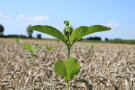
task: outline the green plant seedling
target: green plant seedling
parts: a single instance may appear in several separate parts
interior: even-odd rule
[[[54,72],[55,70],[56,74],[61,75],[67,83],[67,90],[69,90],[70,86],[69,85],[70,80],[72,80],[74,76],[78,74],[80,70],[80,67],[78,62],[77,64],[77,60],[73,58],[70,58],[70,52],[71,48],[76,41],[81,40],[79,39],[87,35],[97,32],[107,31],[111,29],[112,28],[101,25],[84,26],[81,26],[75,29],[70,25],[69,21],[64,21],[65,26],[64,31],[64,33],[60,32],[60,30],[59,30],[54,27],[46,25],[37,25],[28,27],[29,30],[33,30],[41,32],[52,36],[62,41],[67,47],[68,54],[67,55],[68,59],[65,61],[59,60],[55,63],[54,68]]]
[[[19,38],[16,38],[16,42],[19,43],[21,43],[21,37],[17,37]]]
[[[67,90],[69,89],[70,85],[69,86],[69,81],[73,79],[73,77],[79,73],[80,69],[80,65],[75,58],[68,58],[66,61],[58,60],[54,66],[54,71],[55,69],[56,74],[62,76],[67,83]]]
[[[27,50],[33,53],[35,52],[35,50],[34,46],[26,43],[22,44],[22,46]]]
[[[31,56],[34,58],[38,57],[37,56],[36,51],[40,49],[42,47],[38,44],[32,45],[25,43],[21,45],[27,50],[31,52]]]
[[[111,29],[112,28],[101,25],[84,26],[79,26],[79,27],[75,29],[70,25],[69,21],[64,21],[65,26],[64,31],[64,33],[60,32],[60,30],[59,30],[54,27],[47,25],[36,25],[28,27],[28,30],[32,30],[41,32],[52,36],[60,40],[67,46],[68,54],[67,56],[70,57],[70,50],[73,44],[81,38],[87,35],[97,32],[107,31]]]
[[[39,44],[35,44],[34,47],[36,51],[40,49],[42,49],[42,48]]]
[[[58,46],[50,45],[46,44],[45,47],[46,51],[49,52],[56,48]]]

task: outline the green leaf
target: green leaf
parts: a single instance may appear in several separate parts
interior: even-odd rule
[[[107,31],[111,29],[112,28],[101,25],[94,25],[90,26],[89,27],[87,26],[81,26],[75,29],[72,33],[70,39],[71,44],[72,43],[87,35],[97,32]]]
[[[23,47],[28,50],[32,52],[32,53],[36,51],[35,50],[34,46],[33,46],[29,44],[25,43],[21,45],[23,46]]]
[[[73,77],[79,73],[80,69],[80,65],[75,58],[69,58],[65,61],[59,60],[55,63],[54,68],[54,69],[56,73],[57,74],[63,77],[65,81],[69,81],[73,79]]]
[[[55,28],[51,26],[45,25],[34,25],[36,26],[32,26],[28,28],[28,30],[32,30],[41,32],[52,36],[56,38],[57,38],[65,43],[66,43],[63,35],[60,31]]]

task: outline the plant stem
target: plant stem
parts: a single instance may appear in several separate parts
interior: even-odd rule
[[[70,55],[70,51],[71,47],[69,47],[71,46],[67,47],[68,51],[68,55],[67,55],[69,59]]]
[[[70,90],[70,85],[69,80],[67,83],[66,90]]]

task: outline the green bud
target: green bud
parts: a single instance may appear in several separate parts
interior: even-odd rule
[[[65,28],[65,31],[68,32],[72,32],[73,31],[73,27],[71,26],[69,26]]]
[[[64,21],[64,24],[67,26],[69,26],[69,21]]]

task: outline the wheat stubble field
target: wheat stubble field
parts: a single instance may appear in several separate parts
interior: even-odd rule
[[[24,42],[32,44],[41,44],[42,48],[43,49],[39,49],[36,53],[38,57],[34,59],[29,57],[30,53],[29,51],[24,49],[21,45],[21,44],[16,42],[15,39],[0,39],[0,90],[65,90],[65,83],[63,79],[59,76],[55,75],[53,68],[54,63],[58,59],[65,59],[67,53],[66,48],[62,43],[58,42],[40,40],[42,41],[34,40],[21,40]],[[71,56],[77,58],[81,66],[81,70],[78,75],[74,78],[73,82],[71,82],[71,86],[72,86],[71,90],[89,90],[87,89],[92,90],[89,88],[93,88],[93,90],[135,90],[135,45],[107,44],[102,44],[78,42],[72,48]],[[44,45],[44,44],[48,44],[50,46],[56,46],[52,50],[48,51]]]

